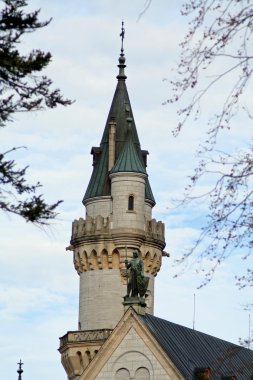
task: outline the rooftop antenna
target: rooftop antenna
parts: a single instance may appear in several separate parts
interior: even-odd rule
[[[251,346],[251,315],[249,312],[249,328],[248,343],[248,347],[250,350]]]
[[[194,294],[194,300],[193,315],[193,330],[195,330],[195,292]]]
[[[25,364],[21,362],[21,358],[19,363],[17,363],[19,367],[19,369],[17,371],[18,375],[19,373],[18,380],[22,380],[22,372],[23,374],[22,365]]]

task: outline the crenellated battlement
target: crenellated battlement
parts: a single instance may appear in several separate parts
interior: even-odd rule
[[[72,239],[78,238],[87,235],[97,234],[104,233],[108,233],[109,231],[110,218],[109,217],[105,218],[100,215],[99,215],[95,218],[89,217],[88,215],[86,219],[80,218],[78,219],[80,220],[74,220],[72,224]]]
[[[142,231],[137,230],[133,228],[123,229],[116,229],[111,228],[111,222],[110,217],[105,218],[99,215],[95,218],[87,217],[86,220],[82,218],[73,221],[72,228],[71,246],[74,253],[74,264],[75,268],[79,274],[84,272],[107,269],[118,269],[121,273],[121,277],[125,278],[124,274],[126,253],[126,247],[128,247],[128,258],[130,260],[133,248],[138,248],[145,265],[145,272],[156,276],[158,271],[160,270],[162,254],[165,243],[164,232],[164,224],[160,221],[154,219],[147,221]]]
[[[87,236],[98,235],[111,234],[113,228],[111,228],[113,224],[110,216],[106,218],[100,215],[95,218],[89,217],[88,215],[86,219],[80,218],[78,220],[74,220],[72,224],[72,234],[71,241],[80,238]],[[152,238],[158,240],[165,241],[165,225],[160,221],[156,221],[156,219],[152,219],[147,221],[143,227],[144,233],[146,237]]]
[[[155,239],[157,239],[165,242],[165,225],[164,223],[160,221],[156,221],[156,219],[152,219],[152,220],[147,221],[145,227],[146,234]]]

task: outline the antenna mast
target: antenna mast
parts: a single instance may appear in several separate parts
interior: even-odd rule
[[[249,312],[249,330],[248,334],[249,332],[248,339],[248,347],[250,350],[251,346],[251,315]]]
[[[195,330],[195,292],[194,294],[194,300],[193,315],[193,330]]]

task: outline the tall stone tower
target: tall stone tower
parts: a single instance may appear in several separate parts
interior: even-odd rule
[[[154,280],[160,268],[165,243],[164,234],[164,224],[152,218],[152,209],[155,204],[146,169],[148,151],[141,149],[136,127],[126,85],[125,60],[123,45],[124,30],[122,26],[122,44],[118,67],[117,85],[99,147],[92,147],[91,152],[93,159],[93,171],[83,201],[86,211],[86,216],[74,221],[72,227],[72,233],[69,250],[73,251],[74,265],[80,279],[79,314],[78,331],[70,332],[61,338],[60,349],[63,364],[69,379],[76,380],[94,356],[124,314],[123,298],[127,291],[127,271],[125,267],[125,258],[130,259],[134,249],[138,249],[139,255],[143,260],[145,276],[149,276],[149,286],[145,295],[146,313],[153,314],[154,296]]]

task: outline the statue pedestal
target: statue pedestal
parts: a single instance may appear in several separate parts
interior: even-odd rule
[[[124,307],[124,312],[126,312],[129,307],[132,307],[137,313],[141,315],[145,315],[145,310],[146,306],[145,299],[141,297],[131,297],[125,296],[124,299],[123,303]]]

